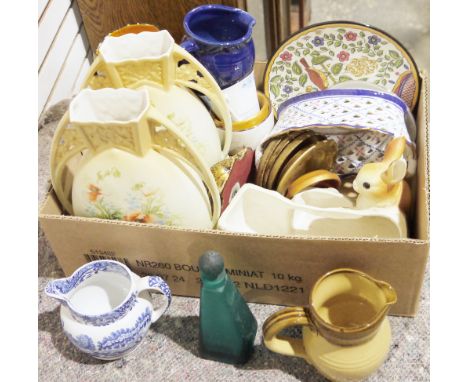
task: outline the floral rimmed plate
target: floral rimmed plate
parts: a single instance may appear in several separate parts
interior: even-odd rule
[[[279,107],[284,101],[301,94],[323,90],[343,82],[354,80],[369,82],[397,95],[413,110],[419,97],[420,83],[417,67],[412,57],[404,47],[392,37],[382,31],[372,27],[352,22],[341,21],[312,25],[302,30],[293,35],[280,46],[270,60],[265,72],[264,85],[264,92],[270,99],[276,114]]]

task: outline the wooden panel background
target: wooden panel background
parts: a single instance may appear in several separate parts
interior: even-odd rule
[[[49,106],[65,98],[69,98],[78,90],[81,80],[89,67],[92,56],[76,0],[38,0],[38,111],[39,115]]]
[[[211,0],[113,0],[77,0],[92,51],[95,51],[98,45],[107,34],[128,24],[137,23],[147,23],[155,25],[162,29],[167,29],[172,35],[176,42],[180,42],[184,34],[182,25],[185,14],[192,9],[200,5],[207,4],[221,4],[243,8],[245,7],[245,1],[241,0],[223,0],[221,1]]]

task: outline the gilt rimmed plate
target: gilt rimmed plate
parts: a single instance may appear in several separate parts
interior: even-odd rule
[[[281,170],[287,161],[295,154],[296,150],[300,150],[302,146],[303,147],[308,147],[315,144],[318,139],[314,132],[306,132],[307,134],[298,135],[298,136],[287,144],[282,151],[278,154],[276,158],[272,158],[272,162],[270,171],[266,180],[266,187],[264,183],[264,187],[271,189],[275,186],[276,180]]]
[[[299,135],[311,134],[304,131],[297,131],[285,136],[280,137],[278,140],[274,139],[269,142],[266,146],[262,158],[260,162],[257,181],[256,184],[265,187],[272,167],[278,156],[283,150],[290,142],[295,140]]]
[[[377,28],[362,24],[344,21],[337,21],[312,25],[292,35],[280,46],[269,61],[265,71],[264,84],[264,92],[270,99],[276,115],[278,108],[284,101],[301,94],[324,90],[346,81],[364,81],[379,86],[383,90],[398,95],[412,110],[416,105],[420,91],[420,80],[416,63],[409,53],[396,39]]]

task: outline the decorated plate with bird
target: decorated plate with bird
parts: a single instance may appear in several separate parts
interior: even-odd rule
[[[394,38],[379,29],[362,24],[344,21],[339,21],[311,25],[289,37],[277,50],[269,61],[265,73],[264,83],[265,93],[270,99],[276,115],[279,106],[285,101],[298,95],[327,89],[347,81],[364,81],[381,88],[382,91],[394,93],[402,99],[412,110],[416,105],[420,91],[420,80],[416,63],[407,50]]]

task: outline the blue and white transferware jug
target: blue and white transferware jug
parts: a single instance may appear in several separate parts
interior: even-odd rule
[[[68,278],[59,279],[49,282],[45,290],[46,294],[59,300],[62,304],[60,312],[62,325],[65,333],[72,343],[82,351],[96,358],[107,360],[117,359],[135,349],[145,336],[151,324],[157,321],[167,309],[171,302],[171,292],[164,280],[156,276],[139,277],[123,264],[113,260],[101,260],[88,263],[79,268]],[[154,309],[149,291],[154,291],[162,293],[165,299],[164,306]]]

